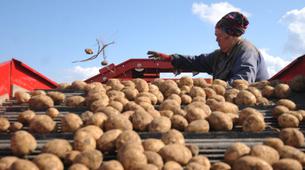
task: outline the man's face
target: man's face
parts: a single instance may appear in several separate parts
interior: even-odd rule
[[[231,47],[231,36],[222,31],[220,28],[215,28],[215,32],[216,40],[219,46],[221,51],[225,53],[229,51]]]

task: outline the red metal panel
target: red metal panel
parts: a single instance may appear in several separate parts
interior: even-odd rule
[[[299,57],[293,61],[291,63],[281,70],[270,79],[271,80],[275,80],[277,79],[282,81],[283,82],[287,82],[289,81],[293,78],[298,75],[304,75],[305,77],[305,55],[304,55],[300,57]]]
[[[0,96],[4,95],[5,94],[10,94],[11,87],[10,84],[10,62],[5,62],[0,64]]]
[[[57,86],[57,84],[31,68],[28,66],[17,60],[13,60],[11,80],[11,83],[31,91],[31,90],[38,89],[49,89],[56,88]]]

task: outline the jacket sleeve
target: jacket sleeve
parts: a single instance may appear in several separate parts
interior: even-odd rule
[[[195,56],[191,56],[176,54],[171,55],[173,58],[171,64],[177,69],[187,69],[200,72],[206,72],[210,74],[214,73],[213,72],[213,66],[215,58],[214,56],[219,52],[217,50],[213,52],[208,54],[203,54]]]
[[[232,75],[228,81],[231,85],[233,81],[237,79],[242,79],[246,80],[251,83],[255,82],[258,69],[258,64],[260,57],[259,52],[255,49],[249,49],[241,51],[240,55],[238,56],[236,61],[231,72],[231,76]]]

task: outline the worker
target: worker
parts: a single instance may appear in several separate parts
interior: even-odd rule
[[[149,58],[161,59],[163,60],[170,61],[176,70],[181,70],[185,69],[194,71],[195,72],[206,72],[213,75],[213,79],[221,79],[226,81],[230,84],[237,79],[241,79],[246,80],[250,83],[268,79],[268,74],[264,59],[258,49],[248,41],[242,38],[249,23],[247,18],[241,12],[230,12],[221,18],[217,23],[215,27],[215,32],[216,40],[220,48],[211,53],[206,54],[202,54],[195,56],[191,56],[176,54],[169,55],[152,51],[147,52]]]

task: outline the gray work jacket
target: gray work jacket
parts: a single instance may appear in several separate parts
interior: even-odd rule
[[[256,47],[249,42],[243,39],[232,48],[232,49],[228,55],[220,51],[220,49],[208,54],[201,54],[197,56],[191,56],[176,54],[170,55],[173,57],[172,61],[172,65],[177,69],[190,69],[194,71],[201,72],[205,72],[211,74],[213,77],[213,79],[221,79],[226,81],[231,84],[234,80],[238,79],[242,79],[246,80],[251,83],[258,81],[265,80],[269,78],[266,65],[263,57]]]

